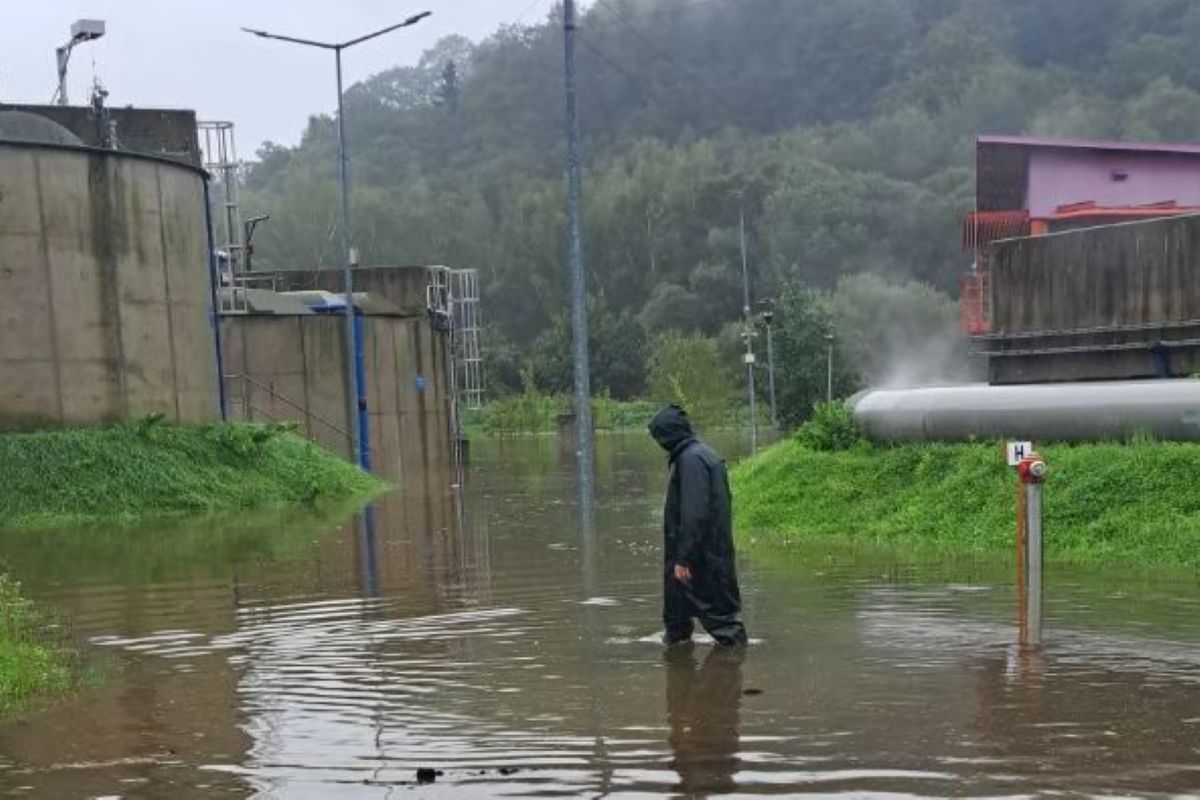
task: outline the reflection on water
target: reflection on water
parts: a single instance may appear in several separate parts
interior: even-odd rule
[[[667,677],[667,718],[670,729],[669,740],[673,755],[671,766],[680,776],[680,790],[689,795],[730,792],[737,786],[734,777],[738,770],[739,738],[739,710],[742,698],[742,665],[746,652],[740,648],[710,648],[698,669],[694,646],[675,646],[666,651]]]
[[[1186,793],[1200,790],[1200,592],[1192,575],[1137,583],[1118,571],[1050,570],[1046,649],[1016,650],[1010,570],[1005,563],[909,563],[878,554],[843,559],[818,551],[787,564],[743,558],[746,613],[762,641],[743,654],[698,646],[665,651],[653,641],[659,619],[658,511],[665,470],[657,447],[641,438],[601,438],[593,514],[579,519],[570,452],[549,439],[478,443],[465,496],[427,486],[396,493],[359,516],[331,521],[296,515],[140,530],[2,534],[0,552],[35,595],[58,609],[106,675],[104,687],[0,729],[0,791],[23,797],[438,797],[898,793],[920,796],[1068,793]],[[415,786],[419,766],[442,771],[435,784]]]

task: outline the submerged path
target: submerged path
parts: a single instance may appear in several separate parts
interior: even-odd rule
[[[1001,563],[899,565],[888,559],[807,557],[792,565],[743,560],[747,613],[757,643],[743,658],[715,656],[704,645],[668,658],[652,640],[658,617],[657,511],[664,466],[653,445],[638,438],[606,438],[600,444],[593,576],[582,576],[570,475],[571,456],[546,439],[477,443],[468,504],[459,509],[449,493],[395,495],[378,504],[372,529],[354,519],[332,530],[273,520],[265,528],[157,530],[101,535],[0,536],[0,551],[36,597],[62,611],[108,678],[103,688],[0,730],[0,790],[28,797],[388,797],[430,767],[437,782],[414,789],[414,796],[489,797],[506,794],[840,793],[886,791],[928,796],[1069,792],[1185,792],[1200,786],[1200,658],[1200,592],[1194,578],[1117,584],[1115,575],[1089,570],[1060,574],[1048,610],[1048,647],[1035,657],[1015,650],[1010,571]]]

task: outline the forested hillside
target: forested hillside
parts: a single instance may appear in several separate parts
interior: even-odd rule
[[[954,307],[928,287],[952,294],[969,258],[960,251],[959,221],[973,203],[973,136],[983,132],[1188,141],[1200,135],[1200,2],[1181,0],[595,0],[581,20],[580,98],[586,158],[586,253],[592,294],[597,386],[619,396],[639,395],[646,386],[646,343],[667,330],[718,336],[741,311],[738,212],[746,213],[755,296],[822,297],[839,326],[840,350],[863,360],[859,373],[875,377],[888,367],[868,364],[896,334],[852,299],[870,296],[887,306],[889,291],[878,281],[844,278],[871,272],[896,285],[899,306],[952,327]],[[494,381],[518,389],[517,367],[530,362],[539,388],[560,390],[569,378],[565,358],[561,27],[554,12],[541,24],[506,28],[479,44],[451,38],[425,54],[418,65],[384,72],[348,90],[346,110],[353,162],[355,239],[365,263],[434,263],[481,268]],[[315,116],[295,149],[265,143],[247,174],[246,210],[273,215],[258,236],[256,264],[261,267],[316,267],[336,264],[333,121]]]

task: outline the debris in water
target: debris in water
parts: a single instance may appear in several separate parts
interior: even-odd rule
[[[506,776],[514,774],[518,772],[518,768],[512,767],[502,767],[497,771],[502,775]]]

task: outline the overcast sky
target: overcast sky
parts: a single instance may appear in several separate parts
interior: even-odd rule
[[[182,0],[3,0],[5,21],[0,27],[0,101],[48,103],[56,87],[54,49],[68,39],[71,22],[82,17],[106,20],[107,36],[76,48],[70,65],[69,96],[73,104],[86,103],[95,76],[110,90],[110,104],[195,109],[201,118],[234,121],[240,155],[249,158],[264,139],[290,144],[297,142],[310,113],[333,110],[336,102],[332,53],[264,40],[239,31],[241,25],[317,40],[345,40],[402,20],[419,11],[430,10],[433,16],[416,25],[346,51],[344,63],[346,85],[395,65],[414,63],[422,51],[446,35],[460,34],[477,41],[505,23],[542,21],[555,0]]]

